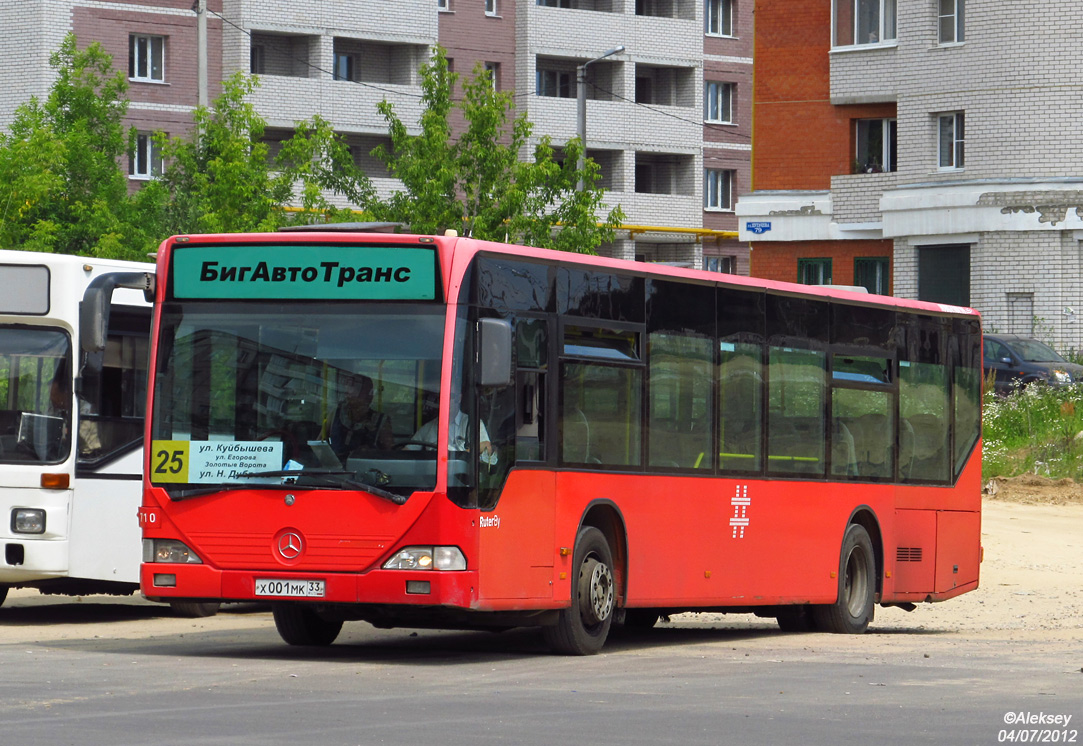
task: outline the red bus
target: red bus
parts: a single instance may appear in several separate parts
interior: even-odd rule
[[[164,242],[158,256],[143,525],[142,593],[160,602],[269,601],[282,639],[293,645],[330,645],[346,620],[365,620],[379,627],[499,628],[537,625],[554,651],[596,654],[614,624],[650,627],[665,613],[705,610],[774,616],[783,629],[862,633],[876,608],[943,600],[977,588],[980,562],[980,318],[971,309],[442,236],[382,234],[325,226],[314,232],[176,236]]]

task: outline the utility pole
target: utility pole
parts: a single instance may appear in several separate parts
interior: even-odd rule
[[[208,83],[207,18],[207,0],[196,0],[197,26],[197,101],[199,106],[205,107],[209,105]]]
[[[612,55],[624,52],[626,48],[622,45],[605,52],[599,56],[585,62],[576,68],[577,78],[577,133],[580,140],[581,148],[577,168],[581,172],[585,165],[586,141],[586,70],[589,65]],[[584,187],[584,180],[580,177],[577,182],[576,191],[582,191]]]

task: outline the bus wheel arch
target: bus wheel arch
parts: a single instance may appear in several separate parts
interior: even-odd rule
[[[593,527],[601,531],[608,543],[612,555],[618,605],[623,608],[627,597],[628,555],[627,530],[623,517],[616,505],[606,499],[593,502],[584,514],[579,527],[579,531],[587,527]]]

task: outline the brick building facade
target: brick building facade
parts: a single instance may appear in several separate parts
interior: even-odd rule
[[[237,72],[256,73],[261,81],[251,100],[267,122],[270,143],[288,138],[295,124],[318,113],[346,137],[359,163],[384,195],[397,187],[369,152],[387,139],[387,128],[375,105],[386,98],[406,123],[415,122],[420,112],[419,70],[437,42],[446,48],[455,72],[470,74],[479,62],[495,73],[499,89],[514,91],[517,110],[528,112],[536,137],[549,136],[556,146],[577,134],[576,68],[588,62],[587,153],[599,163],[608,206],[622,205],[629,225],[604,254],[748,273],[748,246],[734,238],[736,196],[750,187],[752,0],[396,0],[344,0],[208,0],[209,93],[216,95],[222,79]],[[99,40],[121,68],[128,64],[131,102],[128,121],[142,132],[161,130],[176,136],[189,127],[196,100],[196,16],[192,0],[16,0],[0,7],[0,20],[11,32],[3,43],[22,50],[0,74],[0,128],[10,123],[13,109],[32,95],[45,96],[52,81],[47,60],[67,31],[74,31],[82,45]],[[128,170],[136,184],[162,166],[146,137]],[[620,46],[626,51],[594,62],[604,51]]]
[[[781,280],[816,279],[816,260],[829,260],[832,283],[869,284],[876,277],[894,295],[970,305],[982,310],[986,329],[1038,335],[1062,349],[1083,349],[1078,313],[1083,307],[1083,218],[1075,209],[1083,203],[1083,131],[1076,125],[1083,111],[1079,83],[1063,74],[1083,67],[1083,23],[1062,16],[1063,5],[1044,0],[1004,3],[993,0],[761,0],[756,7],[756,69],[753,189],[737,203],[741,237],[752,242],[752,274]],[[888,265],[875,267],[867,259],[888,257]]]

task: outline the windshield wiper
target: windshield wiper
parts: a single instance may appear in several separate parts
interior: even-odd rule
[[[221,484],[170,493],[170,499],[175,502],[203,496],[215,493],[262,487],[289,487],[302,478],[316,482],[318,486],[328,486],[345,487],[365,491],[375,496],[389,501],[397,505],[403,505],[408,501],[408,497],[353,478],[354,473],[349,471],[327,470],[273,470],[250,472],[242,472],[234,475],[234,478],[249,479],[272,477],[288,477],[295,478],[288,482],[252,485],[248,484]]]
[[[242,472],[235,476],[241,478],[286,477],[293,478],[291,484],[301,479],[312,479],[325,485],[336,486],[343,486],[368,492],[376,496],[390,501],[398,505],[402,505],[406,503],[408,497],[391,492],[373,484],[360,480],[354,479],[354,473],[350,471],[338,470],[304,469],[306,470],[276,470],[252,472]]]

